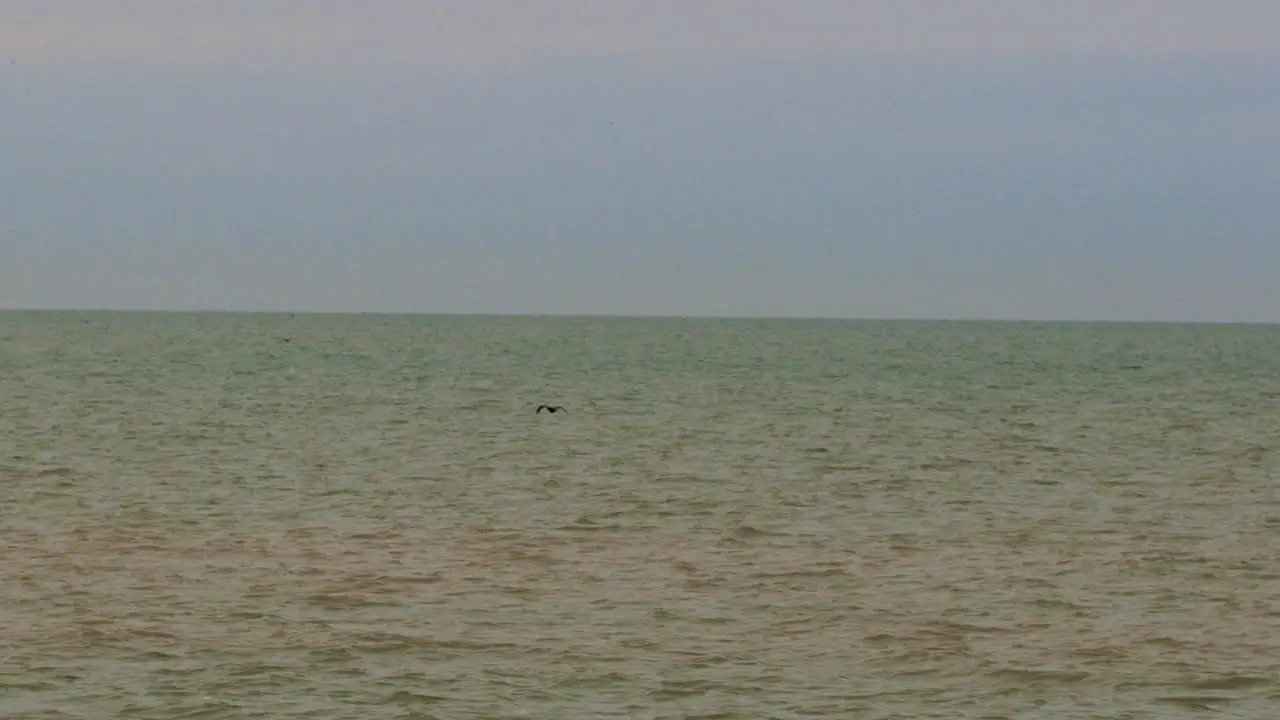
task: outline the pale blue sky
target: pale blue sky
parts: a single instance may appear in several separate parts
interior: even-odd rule
[[[361,311],[1280,321],[1280,1],[981,0],[875,3],[852,0],[472,0],[468,2],[292,0],[223,0],[219,2],[10,0],[0,15],[0,306]]]

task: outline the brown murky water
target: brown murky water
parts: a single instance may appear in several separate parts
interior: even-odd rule
[[[1095,718],[1276,717],[1280,692],[1280,327],[678,321],[556,319],[2,313],[0,326],[0,718]],[[543,400],[565,405],[569,413],[532,414]]]

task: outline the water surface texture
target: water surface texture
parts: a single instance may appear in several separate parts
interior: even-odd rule
[[[0,312],[0,718],[486,718],[1275,718],[1280,702],[1280,326],[653,320],[632,319]],[[565,405],[568,413],[534,415],[542,401]]]

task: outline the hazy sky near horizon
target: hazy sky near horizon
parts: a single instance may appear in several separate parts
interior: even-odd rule
[[[0,12],[0,299],[0,306],[357,311],[1280,321],[1280,3],[1273,0],[1002,0],[863,2],[856,0],[476,0],[456,4],[418,0],[222,0],[218,2],[10,0]]]

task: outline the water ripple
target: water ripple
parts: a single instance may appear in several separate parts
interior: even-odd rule
[[[0,482],[0,621],[0,714],[7,717],[660,718],[940,717],[1179,718],[1194,713],[1270,718],[1280,697],[1280,583],[1274,545],[1280,509],[1280,437],[1267,396],[1280,388],[1280,334],[1271,328],[1067,327],[1007,324],[781,323],[427,318],[105,315],[91,324],[72,316],[0,313]],[[533,416],[531,405],[548,398],[567,404],[569,415]],[[272,343],[286,321],[292,343]]]

